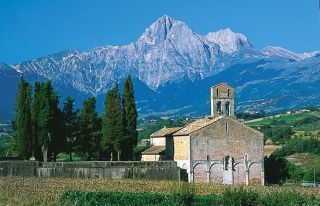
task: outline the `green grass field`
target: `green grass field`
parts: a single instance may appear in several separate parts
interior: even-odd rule
[[[262,119],[264,120],[254,121],[250,121],[243,123],[249,126],[258,126],[273,124],[271,123],[275,121],[280,122],[284,122],[290,125],[291,125],[295,122],[299,120],[301,120],[305,118],[314,116],[314,114],[310,112],[306,113],[294,114],[285,114],[281,116],[277,117],[269,117]]]

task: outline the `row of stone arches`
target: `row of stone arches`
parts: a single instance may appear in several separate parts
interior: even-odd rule
[[[236,171],[238,171],[238,176],[240,176],[240,179],[245,178],[245,184],[249,186],[250,180],[250,168],[255,164],[261,165],[260,169],[264,168],[262,166],[263,162],[259,161],[251,161],[246,153],[243,160],[236,160],[231,156],[227,155],[220,160],[211,160],[208,154],[207,160],[202,160],[194,161],[190,171],[191,175],[191,182],[205,182],[210,183],[216,179],[220,182],[224,184],[234,184],[234,176]],[[195,179],[198,176],[202,177],[198,180],[200,181],[195,181]],[[217,177],[221,177],[220,181]],[[199,171],[196,170],[200,167]]]

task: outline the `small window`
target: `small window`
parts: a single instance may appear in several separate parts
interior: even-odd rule
[[[230,97],[230,89],[228,89],[227,92],[227,96]]]
[[[210,161],[210,157],[211,156],[207,155],[207,161]]]
[[[219,94],[219,89],[217,89],[216,91],[216,95],[218,98]]]
[[[225,123],[225,131],[229,131],[229,127],[228,123]]]

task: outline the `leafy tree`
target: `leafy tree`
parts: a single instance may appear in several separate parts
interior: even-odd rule
[[[265,135],[265,139],[271,139],[273,143],[280,143],[282,144],[287,142],[291,137],[294,133],[291,127],[289,126],[265,126],[261,128],[261,130],[264,134]]]
[[[284,158],[280,157],[277,157],[272,154],[271,153],[270,157],[265,157],[264,163],[265,165],[265,179],[267,184],[283,184],[289,175],[287,164],[288,161]]]
[[[14,130],[14,135],[16,147],[19,156],[24,159],[28,159],[31,157],[32,153],[32,146],[33,142],[32,135],[31,109],[31,88],[30,84],[25,81],[23,77],[20,80],[19,84],[18,91],[16,98],[16,116]]]
[[[313,138],[302,138],[294,137],[285,145],[280,149],[274,152],[273,154],[278,157],[283,157],[291,155],[297,153],[303,153],[320,154],[320,140],[317,138],[311,137]]]
[[[112,89],[107,92],[105,103],[105,113],[103,117],[103,125],[102,130],[103,138],[101,143],[105,152],[107,153],[106,157],[110,155],[110,160],[113,161],[115,157],[119,160],[121,159],[121,152],[123,141],[123,133],[121,107],[120,99],[120,95],[118,91],[118,85],[119,84],[115,83]]]
[[[66,147],[65,149],[69,156],[70,161],[72,161],[72,153],[75,146],[77,136],[79,135],[79,110],[74,110],[74,99],[69,96],[65,100],[63,110],[63,116],[65,127],[64,133],[66,140]]]
[[[101,138],[101,121],[96,111],[96,99],[93,97],[86,100],[84,100],[82,109],[80,113],[80,132],[78,144],[78,149],[79,153],[83,155],[87,160],[97,159],[98,157],[99,149],[100,149],[99,145]]]
[[[122,156],[124,160],[132,160],[133,158],[133,152],[134,146],[138,145],[137,144],[137,135],[138,137],[137,128],[137,116],[138,116],[136,108],[134,95],[134,91],[131,79],[131,76],[129,75],[124,85],[124,87],[122,99],[122,111],[123,127],[123,131],[124,139],[122,145]]]
[[[266,112],[262,111],[259,111],[259,112],[251,114],[251,113],[240,112],[236,112],[236,114],[235,114],[238,119],[242,119],[247,120],[256,119],[260,118],[265,117],[267,116]]]
[[[318,171],[312,170],[314,169],[308,169],[310,170],[306,170],[304,173],[303,178],[304,181],[312,182],[316,181],[314,182],[319,182],[320,180],[320,172]]]
[[[286,166],[288,170],[288,179],[292,180],[296,182],[300,182],[302,179],[304,174],[303,167],[300,165],[294,165],[296,164],[289,162],[291,161],[287,161]]]

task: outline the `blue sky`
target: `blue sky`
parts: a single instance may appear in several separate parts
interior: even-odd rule
[[[108,45],[124,45],[136,40],[150,24],[163,15],[168,15],[174,18],[185,22],[194,32],[202,34],[228,27],[235,31],[246,35],[255,48],[260,49],[269,45],[277,45],[299,53],[320,50],[320,17],[319,0],[189,0],[85,0],[0,0],[0,62],[9,63],[16,63],[67,49],[86,50],[99,46]]]

